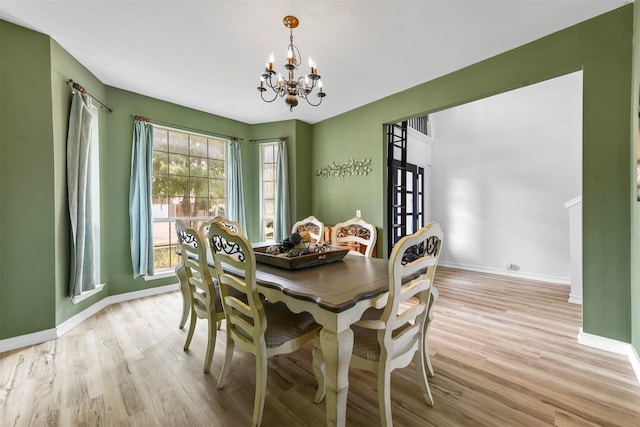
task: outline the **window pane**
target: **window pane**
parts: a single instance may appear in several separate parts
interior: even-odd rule
[[[202,178],[192,177],[190,180],[191,191],[190,192],[192,196],[199,197],[208,197],[209,193],[208,182],[211,181],[206,178]]]
[[[190,149],[189,154],[192,156],[207,157],[207,138],[199,136],[194,135],[190,135]]]
[[[152,204],[152,212],[153,218],[164,219],[169,219],[169,207],[173,205],[167,204],[168,200],[166,198],[161,202],[155,199]]]
[[[226,199],[226,180],[211,179],[213,180],[209,180],[209,193],[210,197],[222,199]]]
[[[185,197],[175,197],[173,201],[175,207],[176,213],[176,217],[189,217],[193,215],[191,215],[192,209],[192,204],[190,195]]]
[[[264,237],[266,241],[274,241],[274,229],[273,220],[271,219],[265,219],[263,228],[264,230]]]
[[[208,174],[208,166],[209,162],[206,158],[198,157],[190,157],[190,176],[206,177]]]
[[[265,199],[264,202],[264,216],[267,217],[272,217],[274,214],[274,200],[272,199]]]
[[[211,160],[210,158],[208,168],[210,178],[217,178],[221,179],[225,178],[225,165],[224,161],[220,160]]]
[[[275,181],[275,165],[272,163],[268,164],[264,164],[263,167],[264,167],[263,172],[263,180],[266,181]]]
[[[189,197],[188,177],[184,176],[176,175],[169,175],[167,189],[168,187],[168,197]]]
[[[185,133],[172,131],[168,131],[169,139],[169,151],[175,153],[185,154],[189,154],[188,135]]]
[[[167,130],[163,129],[154,128],[153,133],[154,133],[153,150],[157,150],[166,152],[168,149],[168,139]]]
[[[267,198],[271,198],[271,199],[275,198],[275,182],[271,181],[272,182],[265,182],[264,185],[264,197]]]
[[[170,226],[169,222],[154,222],[153,225],[153,235],[154,243],[161,245],[168,245],[170,242]]]
[[[205,217],[209,215],[208,197],[196,197],[194,200],[194,211],[192,216],[199,217]]]
[[[264,163],[271,163],[275,162],[275,145],[265,145],[263,148],[263,159]]]
[[[223,199],[210,198],[210,201],[209,216],[213,217],[218,216],[226,217],[225,208],[225,200]]]
[[[153,151],[152,156],[152,166],[154,175],[161,174],[168,174],[168,169],[169,157],[168,153],[159,151]]]
[[[208,157],[210,158],[224,160],[225,158],[225,149],[226,145],[225,141],[210,138],[208,140],[209,148],[209,152]]]
[[[169,174],[176,175],[189,176],[189,159],[188,155],[174,154],[169,153]]]

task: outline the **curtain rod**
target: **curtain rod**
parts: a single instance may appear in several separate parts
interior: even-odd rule
[[[212,136],[224,138],[234,141],[243,141],[244,139],[238,137],[227,135],[215,133],[210,131],[193,128],[175,124],[166,122],[137,115],[130,115],[135,119],[141,121],[149,122],[155,124],[162,125],[174,128],[178,130],[190,131]]]
[[[71,79],[69,79],[66,83],[72,87],[74,89],[78,90],[80,93],[88,95],[90,97],[100,104],[103,108],[107,109],[110,113],[114,111],[99,99],[87,91],[83,86],[76,82],[75,82]]]
[[[288,139],[288,137],[281,136],[279,137],[266,138],[256,139],[252,139],[248,141],[251,142],[255,142],[260,143],[258,142],[263,142],[267,141],[272,142],[277,140],[282,141],[287,141]]]

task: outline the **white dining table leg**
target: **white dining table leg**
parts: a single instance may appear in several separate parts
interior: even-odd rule
[[[346,420],[346,409],[347,405],[349,364],[353,347],[353,332],[348,326],[346,330],[337,333],[328,329],[326,327],[321,330],[320,335],[321,346],[326,369],[325,385],[326,397],[325,396],[326,408],[327,426],[345,426]]]

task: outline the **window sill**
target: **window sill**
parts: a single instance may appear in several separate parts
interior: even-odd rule
[[[81,293],[80,295],[73,297],[72,298],[72,302],[73,304],[77,304],[87,299],[92,296],[97,294],[102,291],[105,285],[103,284],[98,284],[95,289]]]
[[[142,276],[145,281],[150,281],[159,279],[163,279],[169,277],[176,277],[175,272],[173,269],[169,269],[152,276],[146,275]]]

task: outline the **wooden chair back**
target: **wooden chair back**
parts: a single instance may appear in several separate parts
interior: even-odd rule
[[[366,222],[361,217],[355,217],[343,222],[336,224],[332,229],[331,241],[333,245],[339,246],[343,245],[356,244],[355,249],[356,253],[361,253],[358,246],[364,246],[364,256],[371,257],[377,241],[377,231],[375,226]]]
[[[319,220],[314,216],[310,216],[306,218],[295,223],[292,228],[292,233],[297,232],[299,233],[304,232],[308,232],[314,242],[319,242],[323,241],[324,237],[324,223]]]

